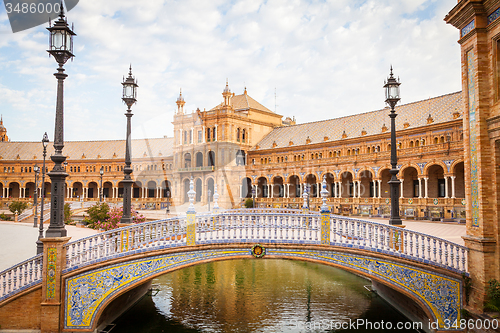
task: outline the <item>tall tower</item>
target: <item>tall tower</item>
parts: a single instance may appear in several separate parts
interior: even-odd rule
[[[464,238],[466,246],[470,249],[468,263],[472,286],[469,305],[477,312],[482,312],[489,279],[500,280],[500,272],[499,268],[500,258],[499,236],[500,214],[500,65],[500,57],[497,50],[500,50],[500,8],[500,0],[462,0],[445,16],[445,21],[459,29],[460,33],[459,43],[461,47],[463,110],[465,186],[467,221],[466,219],[467,234]]]
[[[178,107],[177,115],[178,114],[184,114],[184,112],[183,108],[185,104],[184,98],[183,98],[182,94],[182,90],[180,90],[180,94],[178,98],[177,99],[176,103]]]
[[[226,85],[224,89],[222,94],[224,99],[224,106],[229,106],[230,104],[230,100],[232,95],[230,90],[228,86],[228,82],[226,79]]]
[[[7,131],[4,125],[3,124],[3,116],[4,115],[0,116],[0,140],[1,142],[5,142],[9,141],[7,134]]]

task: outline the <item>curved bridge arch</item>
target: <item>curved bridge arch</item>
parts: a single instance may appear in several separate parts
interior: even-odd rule
[[[163,250],[149,256],[137,255],[121,258],[105,265],[95,265],[70,273],[63,277],[64,290],[64,330],[94,330],[105,307],[119,296],[129,290],[160,275],[189,266],[219,260],[251,258],[251,244],[221,244],[215,248],[205,245]],[[457,273],[450,274],[443,270],[430,269],[424,265],[404,259],[379,255],[367,251],[347,250],[343,248],[327,246],[313,246],[278,244],[267,244],[266,253],[263,259],[287,259],[309,261],[333,266],[362,275],[382,283],[406,295],[419,304],[429,318],[443,326],[445,320],[459,320],[460,314],[462,282],[460,277]]]

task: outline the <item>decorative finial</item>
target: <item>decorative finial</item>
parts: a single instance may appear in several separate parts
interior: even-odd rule
[[[129,71],[129,75],[131,78],[132,74],[132,68],[130,63]]]
[[[59,16],[62,20],[64,17],[64,6],[63,1],[61,1],[60,12]]]

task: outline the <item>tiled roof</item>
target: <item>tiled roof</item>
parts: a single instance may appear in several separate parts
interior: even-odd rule
[[[68,141],[64,143],[63,154],[68,157],[68,160],[80,160],[84,154],[86,159],[125,159],[125,140],[104,140],[102,141]],[[132,140],[132,159],[149,158],[153,157],[156,158],[168,157],[173,155],[173,138],[158,138],[154,139],[140,139]],[[0,142],[0,155],[3,160],[33,160],[35,155],[37,160],[42,160],[42,146],[41,142]],[[47,147],[47,157],[54,153],[53,143],[51,141]]]
[[[258,110],[267,112],[274,113],[274,112],[270,110],[255,100],[247,94],[241,94],[243,95],[238,95],[232,96],[230,100],[230,104],[236,112],[237,111],[242,111],[250,109],[250,108]],[[222,107],[222,103],[211,109],[212,110]]]
[[[342,139],[343,132],[345,131],[346,139],[361,137],[364,130],[366,132],[365,136],[380,134],[384,125],[390,130],[389,108],[385,108],[381,110],[369,112],[338,118],[290,126],[280,127],[274,129],[257,144],[260,149],[268,149],[273,147],[273,143],[276,142],[276,148],[288,147],[290,142],[293,142],[293,146],[305,145],[308,136],[310,140],[310,144],[325,142],[325,137],[329,137],[327,141],[334,141]],[[459,112],[461,118],[463,113],[462,98],[462,92],[457,92],[438,97],[399,106],[396,106],[396,131],[405,129],[404,124],[409,123],[408,129],[424,126],[428,124],[428,118],[430,114],[434,124],[450,121],[454,119],[453,113]],[[256,150],[255,146],[252,150]]]

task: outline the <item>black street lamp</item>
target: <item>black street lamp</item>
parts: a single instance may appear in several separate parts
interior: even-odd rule
[[[130,65],[129,76],[122,82],[123,88],[123,94],[122,99],[128,108],[126,113],[127,121],[126,146],[125,162],[123,186],[124,187],[123,200],[123,213],[121,223],[132,223],[131,210],[131,187],[134,182],[130,176],[132,172],[131,163],[131,118],[133,115],[131,111],[131,106],[136,102],[137,88],[138,86],[135,79],[132,75],[132,70]]]
[[[35,179],[34,198],[34,223],[33,227],[36,228],[38,223],[38,218],[37,214],[38,214],[37,210],[38,200],[37,202],[38,194],[38,177],[40,169],[39,169],[38,165],[34,164],[36,165],[33,168],[33,170],[35,174]]]
[[[400,181],[396,176],[399,171],[397,168],[396,134],[395,131],[395,119],[397,115],[395,112],[395,107],[400,99],[400,89],[399,91],[400,82],[394,78],[391,65],[390,75],[384,85],[386,92],[386,102],[392,108],[389,115],[391,119],[391,170],[389,171],[392,176],[389,182],[390,186],[391,202],[391,216],[389,222],[392,225],[402,225],[402,221],[399,215],[399,195]]]
[[[55,153],[50,157],[54,163],[54,167],[48,174],[51,180],[51,213],[50,224],[46,233],[46,237],[65,237],[67,234],[64,223],[64,214],[65,180],[68,175],[63,167],[63,163],[67,158],[61,153],[64,146],[63,97],[64,86],[63,85],[64,79],[68,76],[64,72],[63,66],[70,58],[74,57],[73,52],[73,38],[76,34],[69,27],[65,19],[63,7],[61,3],[61,11],[58,19],[53,26],[49,26],[47,29],[50,33],[48,53],[53,56],[58,64],[58,72],[54,74],[58,81],[56,111],[54,141],[54,145]]]
[[[100,197],[100,202],[102,202],[103,198],[103,180],[104,168],[105,167],[101,166],[100,171],[100,194],[99,199]]]
[[[45,171],[46,149],[49,142],[48,136],[46,132],[45,133],[42,140],[43,150],[43,157],[42,176],[41,199],[41,211],[39,229],[39,234],[37,242],[36,241],[37,247],[37,254],[39,254],[43,252],[43,243],[41,240],[43,237],[43,232],[44,210],[44,202],[45,190],[44,192],[45,186]]]

